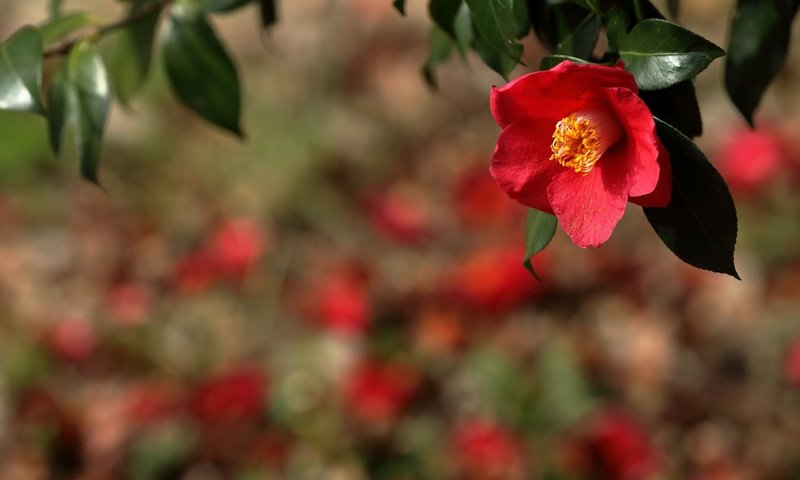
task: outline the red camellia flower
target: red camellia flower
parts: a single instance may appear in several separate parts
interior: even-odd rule
[[[656,135],[653,116],[638,94],[638,88],[632,75],[619,66],[583,65],[566,61],[549,70],[531,73],[491,91],[491,109],[496,122],[503,128],[492,159],[490,172],[499,185],[510,197],[527,206],[556,216],[565,232],[580,247],[598,246],[607,240],[623,213],[628,201],[646,207],[665,207],[671,198],[671,169],[668,155]]]
[[[300,302],[297,308],[308,318],[333,333],[346,336],[355,336],[363,334],[369,326],[372,316],[372,308],[370,300],[367,274],[357,266],[346,265],[335,268],[331,271],[323,274],[309,285],[309,291],[296,301]]]
[[[457,462],[466,478],[477,480],[505,480],[521,478],[524,469],[523,460],[523,448],[521,442],[510,432],[498,425],[484,421],[469,421],[457,427],[453,434],[452,447]]]
[[[501,245],[482,248],[474,252],[468,257],[459,262],[445,278],[444,284],[446,292],[460,302],[470,307],[487,313],[500,314],[505,313],[545,291],[545,285],[537,281],[523,266],[521,260],[524,256],[524,247],[517,245],[507,246]],[[548,271],[547,256],[538,255],[534,266],[539,273]]]
[[[622,480],[643,480],[652,478],[659,470],[660,459],[657,451],[651,442],[645,430],[632,418],[624,412],[612,409],[607,409],[599,412],[590,419],[588,427],[588,433],[585,446],[588,450],[586,454],[591,464],[588,468],[601,478],[606,478]]]
[[[365,422],[372,423],[380,423],[393,421],[407,406],[417,389],[418,381],[418,375],[412,368],[404,364],[367,360],[358,365],[346,382],[345,387],[345,402],[350,412],[355,416]]]
[[[775,179],[781,172],[789,167],[789,157],[787,149],[775,132],[765,129],[755,130],[745,129],[732,133],[724,144],[716,159],[721,173],[732,190],[736,193],[742,195],[749,195],[755,193]]]
[[[206,423],[220,423],[241,422],[257,420],[262,414],[266,397],[267,379],[265,374],[259,369],[252,367],[239,367],[220,374],[197,386],[189,396],[187,405],[190,412],[200,421]]]
[[[209,256],[215,269],[222,277],[234,280],[241,280],[252,266],[260,259],[265,249],[265,239],[261,229],[257,222],[251,219],[245,218],[228,221],[222,224],[215,230],[208,246]]]

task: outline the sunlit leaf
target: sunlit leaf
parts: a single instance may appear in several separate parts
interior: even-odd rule
[[[734,263],[734,252],[738,230],[736,209],[727,186],[723,179],[693,142],[673,127],[657,119],[656,123],[658,136],[670,155],[672,164],[673,186],[672,200],[666,208],[644,208],[647,219],[668,248],[685,262],[696,267],[730,275],[739,279]]]
[[[237,135],[242,135],[240,124],[240,110],[241,100],[238,73],[228,54],[204,16],[204,11],[192,3],[177,3],[171,9],[162,47],[165,70],[176,95],[184,104],[210,122]]]
[[[42,43],[38,32],[33,27],[23,27],[0,46],[0,109],[5,110],[44,113],[44,109],[41,93],[42,51]]]
[[[650,90],[666,88],[677,83],[691,79],[706,68],[713,60],[725,54],[724,50],[697,34],[664,20],[648,19],[638,23],[633,29],[619,44],[619,53],[628,70],[633,73],[640,88]]]
[[[39,28],[43,44],[48,45],[63,39],[75,32],[83,28],[91,26],[100,26],[103,22],[103,18],[94,13],[86,12],[75,12],[64,15],[52,19],[42,24]]]
[[[75,135],[75,143],[79,153],[81,173],[83,177],[94,183],[99,183],[97,174],[102,138],[110,102],[110,90],[108,77],[100,56],[89,42],[83,41],[72,48],[67,58],[57,73],[50,91],[50,102],[49,125],[51,146],[57,155],[60,151],[62,138],[67,128],[71,127]]]
[[[128,104],[133,97],[140,90],[148,76],[150,69],[152,58],[154,39],[158,22],[158,15],[155,13],[123,29],[119,32],[113,49],[109,72],[114,92],[117,98],[124,104]],[[136,15],[142,7],[138,5],[131,10],[131,15]]]

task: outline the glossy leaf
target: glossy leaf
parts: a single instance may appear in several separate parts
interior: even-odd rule
[[[640,91],[640,95],[655,116],[676,128],[688,137],[700,136],[703,130],[702,121],[694,85],[691,81],[685,81],[673,85],[665,89],[646,91]]]
[[[481,42],[490,46],[498,52],[519,63],[522,52],[521,45],[515,41],[518,35],[519,23],[517,15],[519,11],[514,9],[514,2],[520,2],[520,0],[465,0],[472,14],[473,20],[481,38]],[[486,51],[485,46],[482,50]]]
[[[110,90],[108,77],[100,55],[90,43],[84,41],[72,48],[67,58],[57,73],[50,91],[50,103],[49,126],[51,146],[57,155],[60,151],[62,138],[67,128],[71,126],[75,135],[75,143],[79,153],[81,173],[84,178],[99,185],[97,174],[102,138],[110,103]]]
[[[201,5],[209,12],[229,12],[251,3],[254,0],[200,0]]]
[[[798,0],[739,0],[732,23],[725,72],[725,86],[730,98],[749,123],[753,124],[753,114],[764,92],[785,61],[790,39],[792,22],[800,4]]]
[[[473,44],[475,50],[486,65],[499,74],[507,81],[511,73],[520,62],[494,48],[494,46],[485,41],[476,31]],[[517,56],[521,56],[523,49],[522,45],[515,44],[513,48]]]
[[[455,17],[453,26],[455,43],[456,47],[463,58],[466,58],[466,53],[471,46],[474,38],[473,29],[473,25],[470,11],[468,5],[463,1]]]
[[[102,24],[103,20],[99,15],[88,12],[75,12],[54,18],[42,24],[39,28],[43,45],[48,45],[63,39],[73,33],[83,28],[91,26],[98,26]]]
[[[628,35],[621,41],[619,53],[628,70],[633,73],[640,88],[650,90],[666,88],[677,83],[691,79],[706,68],[713,60],[725,54],[724,50],[697,34],[664,20],[656,19],[648,19],[638,23]]]
[[[455,37],[454,27],[456,16],[464,0],[430,0],[428,7],[429,14],[433,22],[442,30],[451,35],[451,37]]]
[[[557,220],[555,216],[533,209],[529,209],[527,214],[525,240],[526,250],[523,264],[538,280],[539,278],[534,270],[530,259],[545,248],[550,242],[554,236],[557,224]]]
[[[276,23],[278,19],[277,4],[277,0],[260,0],[260,15],[261,19],[262,27],[267,28],[272,26]]]
[[[393,5],[396,10],[403,15],[405,15],[405,0],[393,0]]]
[[[0,110],[5,110],[44,113],[44,109],[41,93],[42,63],[42,43],[38,32],[33,27],[23,27],[0,46]]]
[[[429,56],[422,70],[425,79],[429,86],[433,88],[438,88],[437,82],[434,73],[436,67],[448,59],[453,49],[454,45],[453,41],[447,33],[442,29],[434,25],[431,28],[429,35]]]
[[[154,41],[158,20],[158,15],[154,14],[129,26],[119,32],[113,52],[109,71],[114,92],[116,96],[122,103],[127,105],[134,96],[138,93],[148,76],[151,65]],[[136,6],[131,11],[131,15],[135,15],[141,7]]]
[[[666,208],[644,208],[647,219],[668,248],[682,260],[696,267],[730,275],[739,279],[734,263],[734,252],[738,229],[736,209],[727,186],[723,179],[693,142],[670,125],[657,119],[657,132],[661,141],[670,154],[673,174],[673,191],[671,203]]]
[[[241,101],[239,81],[236,69],[228,54],[204,16],[204,11],[192,3],[177,3],[171,9],[162,47],[166,73],[176,95],[184,104],[210,122],[241,137],[240,120],[240,109]]]

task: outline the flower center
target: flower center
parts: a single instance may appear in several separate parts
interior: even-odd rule
[[[573,169],[577,173],[588,174],[602,155],[623,136],[623,128],[616,116],[606,107],[599,106],[583,110],[577,111],[560,120],[556,125],[553,135],[550,160],[556,161],[562,166]]]

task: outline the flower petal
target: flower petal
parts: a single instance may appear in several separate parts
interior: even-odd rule
[[[604,163],[597,166],[585,176],[568,169],[555,176],[547,191],[553,210],[562,228],[576,245],[583,248],[600,245],[607,240],[624,212],[627,201],[627,180],[624,173],[624,165],[609,165]]]
[[[660,174],[660,166],[658,161],[659,151],[657,145],[658,141],[652,114],[644,102],[637,93],[626,88],[605,88],[607,100],[614,110],[625,129],[627,146],[625,163],[627,163],[627,174],[630,180],[628,196],[641,196],[651,193],[656,187]]]
[[[671,161],[668,153],[661,142],[657,140],[657,145],[659,153],[658,157],[658,161],[660,168],[660,173],[657,185],[651,193],[637,197],[631,197],[630,201],[635,204],[645,207],[666,207],[671,200],[672,194],[672,182]]]
[[[557,163],[549,160],[554,124],[546,121],[529,121],[512,124],[505,128],[499,137],[490,168],[491,175],[508,196],[527,206],[552,214],[553,210],[548,199],[547,188],[554,176],[565,169]]]
[[[502,129],[513,123],[531,118],[544,118],[558,120],[580,108],[590,97],[603,97],[602,89],[609,87],[620,87],[639,92],[633,76],[622,68],[598,65],[578,64],[569,61],[565,61],[550,70],[530,73],[516,79],[504,86],[492,88],[490,103],[493,116]]]

